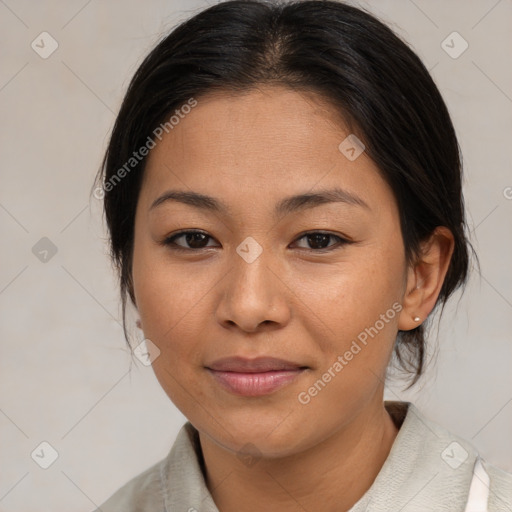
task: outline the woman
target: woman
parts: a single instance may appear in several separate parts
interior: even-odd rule
[[[424,371],[425,321],[467,278],[471,246],[466,237],[459,150],[451,119],[437,88],[419,58],[386,26],[360,9],[332,1],[276,2],[225,1],[196,15],[161,41],[139,67],[130,85],[116,121],[100,176],[113,259],[119,269],[124,313],[128,297],[137,309],[148,358],[163,389],[188,420],[167,457],[132,480],[99,508],[103,511],[341,511],[512,510],[512,476],[480,459],[472,445],[426,419],[411,402],[383,402],[386,369],[394,352],[405,368],[413,370],[413,385]]]

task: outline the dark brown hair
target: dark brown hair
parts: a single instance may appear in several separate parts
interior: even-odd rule
[[[148,139],[170,114],[190,100],[215,91],[246,91],[260,84],[278,84],[302,91],[313,91],[329,101],[365,145],[367,153],[392,189],[398,205],[406,258],[409,265],[418,256],[421,242],[427,240],[437,226],[447,226],[455,239],[454,251],[436,306],[445,304],[450,295],[467,280],[471,245],[467,237],[461,181],[462,171],[459,146],[447,108],[432,78],[416,54],[389,28],[364,10],[336,1],[308,0],[283,3],[261,0],[234,0],[219,3],[204,10],[180,25],[162,39],[143,61],[130,83],[114,126],[104,160],[94,185],[100,184],[110,239],[110,255],[119,273],[125,338],[129,342],[126,327],[126,303],[128,294],[133,302],[132,263],[135,214],[146,158],[142,158],[119,179],[119,171]],[[413,386],[423,372],[425,360],[425,323],[411,330],[398,332],[394,353],[404,369],[414,374]]]

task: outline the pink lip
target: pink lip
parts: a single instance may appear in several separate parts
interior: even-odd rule
[[[306,367],[295,363],[275,358],[263,357],[255,359],[247,359],[239,357],[220,359],[210,364],[206,367],[216,380],[226,389],[235,394],[245,396],[260,396],[268,394],[290,383],[302,373]]]

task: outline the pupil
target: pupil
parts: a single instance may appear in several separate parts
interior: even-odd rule
[[[200,237],[203,237],[204,240],[205,235],[201,233],[194,233],[186,235],[187,243],[193,248],[202,248],[201,244],[201,240]],[[196,242],[200,242],[197,245]]]
[[[326,242],[327,240],[327,246],[328,244],[328,240],[330,236],[331,235],[323,234],[313,234],[308,236],[310,244],[314,246],[319,243],[321,246],[322,242]],[[312,247],[315,248],[319,248],[319,247]],[[311,240],[313,240],[312,244]],[[320,248],[324,248],[325,247],[321,247]]]

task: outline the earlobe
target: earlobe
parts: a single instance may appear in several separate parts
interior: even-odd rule
[[[428,317],[435,305],[447,273],[454,248],[454,236],[448,228],[439,225],[434,231],[430,238],[422,244],[421,253],[414,265],[409,267],[405,294],[402,301],[403,308],[400,314],[398,325],[399,330],[410,330],[418,327],[419,323]]]
[[[131,279],[130,280],[128,288],[128,292],[131,299],[133,305],[137,311],[138,314],[138,309],[136,301],[135,293],[134,292],[133,283]],[[137,318],[136,323],[137,328],[142,329],[141,321],[140,318]]]
[[[426,318],[427,314],[420,307],[423,301],[423,282],[419,273],[416,264],[415,266],[409,267],[406,285],[406,290],[402,300],[402,310],[400,313],[398,324],[398,329],[404,331],[410,330],[416,328],[422,320]]]

